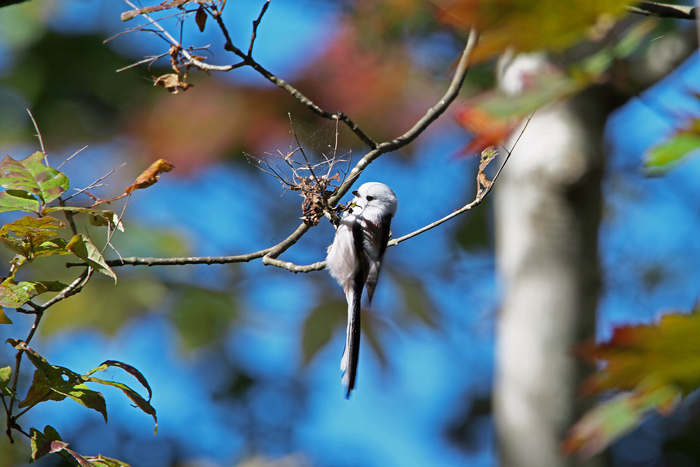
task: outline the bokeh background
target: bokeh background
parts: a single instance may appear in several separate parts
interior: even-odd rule
[[[110,421],[69,401],[41,404],[26,417],[37,428],[49,423],[80,453],[116,457],[137,466],[210,466],[250,464],[341,466],[496,465],[491,396],[494,367],[494,332],[501,289],[496,275],[491,198],[475,210],[389,250],[375,300],[367,314],[357,391],[345,401],[338,367],[344,340],[345,306],[341,291],[325,272],[296,275],[255,262],[245,264],[117,269],[119,284],[99,276],[80,294],[50,309],[33,346],[52,363],[83,372],[110,358],[136,366],[151,383],[160,426],[155,437],[151,418],[132,407],[118,391],[106,391]],[[121,193],[152,161],[163,157],[177,166],[153,187],[134,194],[125,210],[125,228],[111,242],[122,256],[217,256],[252,252],[279,242],[299,224],[301,198],[251,164],[244,153],[260,157],[295,147],[289,119],[310,154],[334,152],[335,124],[312,117],[304,107],[249,69],[209,75],[192,70],[187,79],[195,87],[175,95],[153,85],[153,77],[169,72],[168,59],[116,71],[167,48],[163,41],[145,31],[122,34],[135,24],[120,22],[119,15],[130,7],[122,2],[93,0],[38,0],[0,9],[0,148],[17,160],[41,148],[26,109],[34,114],[53,167],[85,147],[61,167],[77,189],[116,169],[94,193],[105,198]],[[273,0],[260,26],[253,56],[262,64],[328,110],[342,109],[378,140],[390,139],[406,131],[444,92],[465,38],[437,24],[432,5],[415,2],[371,3]],[[649,322],[667,309],[688,309],[698,297],[700,162],[692,158],[663,177],[649,178],[641,168],[645,151],[668,135],[682,118],[698,113],[698,56],[692,54],[677,70],[615,111],[606,125],[607,156],[600,247],[604,283],[599,306],[598,335],[604,339],[618,323]],[[392,231],[398,237],[453,211],[473,199],[478,159],[458,156],[471,139],[449,111],[411,146],[376,160],[361,178],[390,184],[400,200]],[[667,419],[654,417],[612,448],[615,465],[655,465],[668,434]],[[196,52],[217,63],[230,63],[213,22],[201,33],[191,19],[180,26],[175,19],[162,23],[185,42],[212,47]],[[321,261],[334,232],[325,220],[282,257],[299,265]],[[262,2],[229,2],[225,19],[235,40],[246,46]],[[463,100],[493,86],[494,63],[474,68],[462,92]],[[5,442],[0,442],[0,467],[26,465],[30,449]],[[8,310],[15,324],[0,328],[2,339],[24,336],[31,320]],[[341,127],[339,154],[357,161],[363,148]],[[48,260],[41,271],[55,278],[70,278],[74,272]],[[59,459],[48,456],[35,465],[58,465]],[[0,354],[4,362],[14,357],[7,344]]]

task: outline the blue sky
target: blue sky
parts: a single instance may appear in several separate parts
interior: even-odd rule
[[[37,340],[35,346],[50,350],[52,363],[84,371],[107,359],[123,360],[142,371],[152,385],[159,418],[159,437],[179,439],[182,452],[217,466],[238,460],[244,446],[234,423],[235,413],[211,400],[211,392],[227,378],[218,372],[217,357],[238,360],[250,371],[270,380],[302,377],[311,389],[308,408],[298,422],[294,445],[319,465],[416,466],[420,465],[493,466],[494,440],[489,420],[479,424],[479,450],[466,456],[445,444],[441,430],[459,408],[469,403],[467,396],[488,393],[493,372],[493,323],[498,303],[498,286],[490,254],[458,251],[450,237],[460,224],[456,221],[390,249],[372,313],[388,324],[382,336],[388,347],[389,371],[384,371],[367,344],[361,353],[359,387],[349,402],[344,399],[338,366],[344,338],[341,328],[308,367],[302,369],[298,338],[308,311],[329,296],[341,301],[341,290],[322,271],[314,276],[292,275],[253,264],[243,266],[253,277],[241,302],[247,326],[228,329],[228,341],[220,356],[204,350],[184,355],[164,309],[132,321],[110,340],[93,331],[81,330]],[[601,231],[601,255],[609,281],[601,303],[600,336],[607,336],[615,323],[647,322],[666,307],[688,308],[696,298],[700,250],[695,233],[698,229],[698,159],[692,159],[663,178],[645,179],[640,168],[644,149],[667,134],[670,127],[653,107],[634,99],[610,119],[607,132],[612,149],[610,176],[606,179],[606,216]],[[227,166],[215,166],[190,179],[165,176],[158,185],[141,193],[128,209],[131,222],[179,230],[196,248],[196,255],[236,254],[255,250],[277,241],[267,231],[264,213],[247,208],[247,197],[257,182]],[[455,161],[452,155],[466,143],[465,135],[449,121],[430,130],[417,143],[420,157],[401,165],[386,157],[375,162],[365,177],[389,184],[399,197],[399,210],[392,229],[398,237],[450,212],[471,199],[474,161]],[[258,59],[281,75],[292,79],[305,62],[299,58],[301,52],[315,54],[337,25],[333,11],[319,2],[275,2],[264,20],[256,50]],[[109,454],[111,426],[122,426],[137,437],[152,437],[152,420],[132,407],[118,391],[106,391],[111,424],[103,428],[100,415],[67,402],[44,404],[32,411],[32,419],[39,427],[49,419],[60,432],[70,433],[77,419],[96,423],[84,446]],[[424,278],[428,295],[447,325],[434,329],[419,325],[400,328],[390,323],[402,310],[397,274]],[[104,12],[117,14],[124,9],[119,1],[106,7],[95,2],[71,0],[52,17],[51,24],[59,30],[81,31],[104,26],[113,34],[124,26]],[[332,229],[327,225],[317,228],[288,259],[302,263],[319,261],[332,238]],[[93,174],[69,165],[64,169],[80,186],[102,175],[105,163],[114,164],[117,142],[87,149],[96,163]],[[669,264],[677,276],[649,293],[640,291],[640,279],[632,273],[658,260]],[[216,285],[217,277],[232,274],[229,265],[187,269],[195,280]],[[275,392],[259,397],[252,408],[274,423],[279,416]],[[147,53],[152,41],[142,36],[108,44],[113,48],[130,47],[134,60]],[[690,98],[660,86],[644,99],[686,105]],[[243,2],[241,8],[249,8],[234,27],[245,38],[259,7]],[[669,80],[671,89],[681,80],[697,83],[698,65],[692,62]],[[266,208],[296,209],[299,200],[294,192],[267,202]],[[232,73],[229,79],[247,83],[264,81],[248,73]],[[105,24],[82,21],[97,14]],[[183,226],[182,212],[196,212]],[[156,457],[140,465],[162,465]],[[111,378],[120,378],[119,371],[110,371]]]

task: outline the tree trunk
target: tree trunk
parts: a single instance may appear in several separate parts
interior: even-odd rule
[[[560,444],[568,429],[582,412],[581,401],[575,396],[586,367],[572,354],[572,346],[595,335],[595,320],[600,284],[597,242],[601,211],[601,181],[603,169],[603,129],[607,116],[614,107],[612,93],[603,86],[590,88],[574,98],[537,112],[522,136],[496,187],[495,214],[497,266],[504,293],[497,328],[497,364],[494,399],[494,410],[501,467],[554,467],[576,465],[576,459],[565,457],[560,450]]]

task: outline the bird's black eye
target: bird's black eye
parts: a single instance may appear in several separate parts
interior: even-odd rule
[[[352,193],[354,196],[359,197],[359,195],[358,191],[353,191]]]
[[[375,197],[371,196],[367,196],[367,201],[371,201],[375,199]]]

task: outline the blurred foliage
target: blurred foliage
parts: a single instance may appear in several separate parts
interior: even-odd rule
[[[441,0],[442,7],[438,15],[440,20],[457,29],[464,31],[474,27],[482,32],[482,37],[475,53],[475,60],[482,60],[503,54],[509,50],[517,53],[548,50],[557,52],[565,50],[579,43],[584,38],[602,38],[614,24],[618,18],[624,15],[628,2],[624,0],[599,0],[595,1],[577,0],[565,2],[554,0],[542,0],[535,2],[524,0],[504,0],[490,1],[468,0]]]
[[[410,127],[444,92],[445,79],[463,44],[461,39],[472,25],[483,30],[477,55],[484,62],[472,69],[453,118],[475,136],[463,152],[471,153],[504,140],[521,120],[540,107],[569,97],[593,83],[610,82],[629,91],[632,73],[621,71],[621,62],[643,52],[659,27],[670,33],[669,26],[646,20],[616,23],[626,2],[614,0],[564,2],[516,0],[486,1],[357,0],[340,2],[341,22],[320,53],[307,56],[293,78],[296,87],[329,112],[342,110],[377,140],[390,140]],[[250,170],[241,152],[259,154],[285,148],[290,142],[289,112],[298,128],[329,128],[296,100],[260,79],[252,84],[234,77],[211,76],[191,70],[186,80],[195,86],[174,96],[154,85],[154,77],[173,72],[166,58],[154,64],[115,72],[135,62],[133,47],[119,37],[105,46],[109,21],[85,34],[50,26],[52,12],[42,0],[1,10],[0,34],[12,53],[3,65],[0,81],[0,141],[6,144],[35,143],[25,107],[31,108],[49,148],[99,142],[118,143],[128,158],[139,158],[138,167],[162,157],[178,167],[172,176],[182,178],[223,160],[238,165],[237,170]],[[225,290],[216,284],[194,283],[197,273],[173,273],[145,268],[119,271],[119,283],[96,276],[81,293],[48,309],[39,328],[43,336],[78,328],[91,328],[112,337],[139,316],[156,313],[167,318],[178,335],[180,348],[192,355],[199,350],[214,351],[218,357],[201,371],[205,374],[225,375],[226,383],[210,391],[251,452],[295,451],[294,426],[307,408],[308,389],[299,376],[268,376],[251,370],[243,359],[256,359],[241,352],[229,357],[222,349],[232,329],[246,328],[248,290],[244,285]],[[627,363],[641,365],[640,373],[607,388],[633,391],[601,406],[592,416],[595,437],[605,445],[637,424],[650,409],[667,406],[670,395],[688,392],[674,387],[674,377],[663,378],[650,392],[636,392],[646,373],[665,368],[665,362],[640,363],[643,355],[655,354],[656,326],[632,332],[650,339],[642,355],[615,338],[594,357],[614,363],[618,351]],[[27,226],[12,220],[3,233],[13,252],[73,254],[106,271],[86,237],[79,237],[69,250],[66,230],[33,221]],[[526,89],[517,99],[498,91],[473,95],[495,84],[493,58],[508,48],[518,51],[547,50],[562,63],[542,74],[526,76]],[[415,270],[393,273],[401,303],[396,322],[407,329],[425,326],[438,330],[447,325]],[[344,302],[322,300],[303,317],[299,345],[302,365],[309,365],[345,323]],[[196,254],[179,233],[132,225],[113,245],[142,256],[174,256]],[[64,283],[71,275],[56,258],[42,258],[41,266],[32,263],[22,270],[43,280],[12,284],[19,301],[56,292],[48,277]],[[448,439],[468,450],[491,404],[485,397],[461,408],[445,431]],[[649,154],[649,168],[667,170],[698,145],[694,120]],[[487,208],[477,210],[457,228],[457,245],[474,251],[489,245]],[[363,318],[363,333],[383,369],[389,367],[390,355],[382,338],[388,330],[379,317]],[[11,188],[11,206],[36,210],[46,203],[45,190]],[[1,449],[0,466],[16,464],[18,449]],[[341,129],[340,148],[357,148],[357,143],[347,130]],[[254,272],[235,272],[237,284],[263,279]],[[411,145],[397,157],[419,157]],[[598,444],[580,435],[577,448]],[[237,13],[234,2],[229,2],[224,20]],[[692,349],[689,335],[683,334],[677,341]],[[76,211],[80,226],[87,225],[85,212]],[[171,451],[180,454],[177,440],[169,440]],[[213,55],[236,61],[212,47]],[[78,425],[75,436],[92,430]],[[33,246],[31,236],[45,240]],[[207,32],[217,27],[209,18]],[[81,160],[78,170],[93,162]],[[614,364],[605,371],[616,373]]]
[[[594,454],[637,426],[648,413],[655,410],[665,413],[671,412],[682,399],[700,387],[700,344],[697,339],[700,329],[700,307],[689,313],[667,313],[655,324],[622,326],[615,329],[612,337],[606,343],[581,345],[580,353],[593,363],[604,363],[603,367],[585,381],[580,389],[587,394],[608,394],[612,391],[623,394],[601,403],[584,416],[574,427],[564,446],[570,452],[581,451],[588,455]]]
[[[37,121],[41,122],[42,136],[53,146],[72,145],[78,140],[84,144],[113,137],[114,130],[128,121],[138,104],[143,103],[148,89],[144,86],[143,73],[132,70],[121,73],[114,72],[130,63],[102,44],[104,37],[95,35],[75,36],[46,31],[43,35],[23,51],[11,68],[0,77],[0,85],[8,92],[15,92],[23,97],[23,105],[30,108]],[[17,114],[25,112],[24,108],[9,108],[5,110]],[[4,134],[5,141],[16,136]],[[89,68],[84,67],[89,62]]]
[[[688,120],[685,124],[683,128],[677,130],[673,133],[662,143],[651,148],[648,152],[645,166],[651,175],[661,175],[679,164],[686,158],[700,149],[700,119],[693,118]]]
[[[169,312],[172,320],[182,339],[182,347],[184,351],[189,351],[220,342],[228,335],[228,328],[236,317],[236,304],[234,298],[229,292],[224,292],[189,286],[191,287],[180,287],[176,290],[170,290],[174,302]]]

